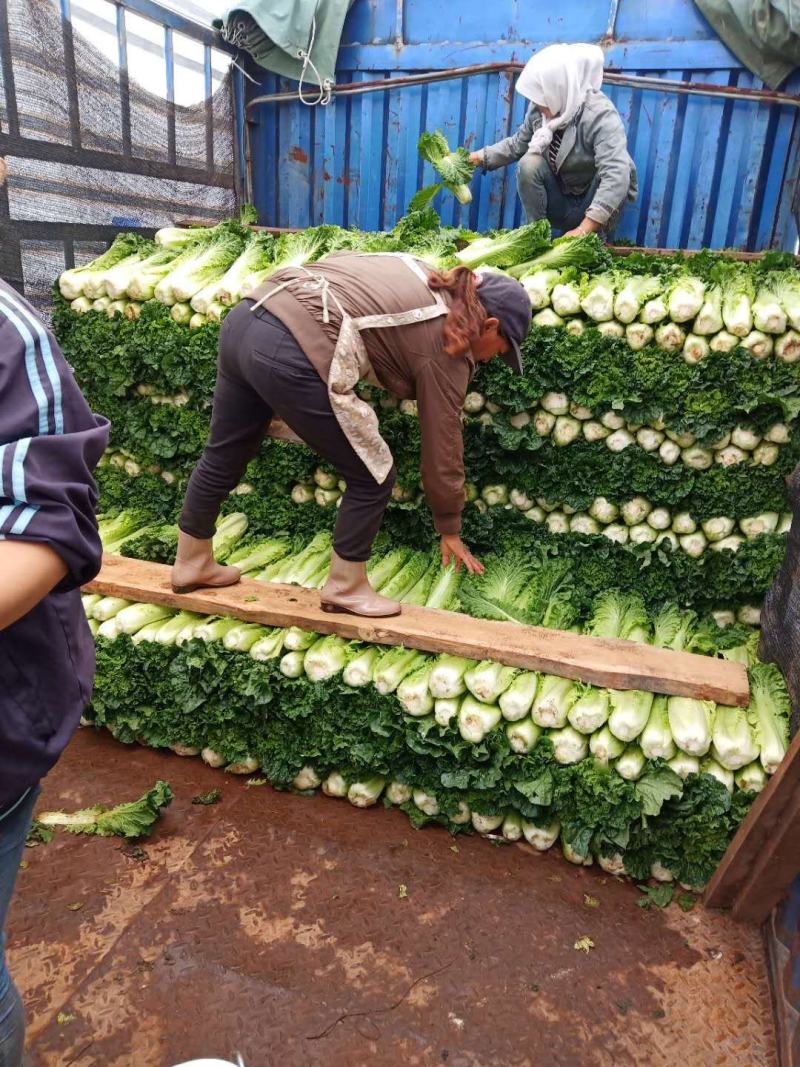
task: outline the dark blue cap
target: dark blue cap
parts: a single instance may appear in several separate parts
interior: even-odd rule
[[[521,345],[529,331],[532,315],[532,309],[529,295],[521,283],[508,275],[489,271],[478,271],[480,282],[478,289],[478,295],[488,315],[499,320],[501,331],[510,344],[510,351],[499,357],[519,374],[523,373]]]

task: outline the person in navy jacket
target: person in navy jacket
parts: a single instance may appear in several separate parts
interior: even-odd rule
[[[0,280],[0,1067],[18,1067],[22,1062],[24,1031],[23,1004],[6,968],[3,928],[41,779],[55,763],[74,732],[90,695],[94,672],[94,645],[81,604],[80,587],[99,572],[102,552],[95,517],[97,492],[92,473],[107,444],[108,422],[90,411],[54,338],[30,306],[17,292]]]

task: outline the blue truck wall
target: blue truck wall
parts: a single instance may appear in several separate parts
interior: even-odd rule
[[[258,105],[250,111],[253,195],[264,225],[300,227],[326,222],[371,229],[389,227],[403,214],[413,193],[433,178],[419,162],[416,144],[420,131],[440,127],[451,143],[477,147],[504,137],[523,117],[526,102],[513,91],[514,79],[504,72],[335,100],[327,107],[307,107],[299,103]],[[721,43],[690,0],[561,0],[553,5],[520,0],[439,0],[355,0],[346,22],[338,61],[337,82],[356,82],[496,61],[524,61],[538,48],[557,41],[599,41],[607,51],[607,65],[622,72],[743,87],[763,87]],[[736,247],[757,250],[774,247],[794,249],[798,234],[791,210],[791,194],[797,179],[800,118],[795,107],[608,86],[606,90],[621,112],[640,177],[640,200],[626,208],[616,235],[653,247]],[[463,209],[448,196],[437,201],[445,221],[482,229],[519,224],[520,207],[515,188],[515,166],[473,179],[473,203]],[[296,88],[296,84],[266,74],[258,86],[248,85],[249,96]],[[783,89],[797,93],[800,80],[795,74]]]

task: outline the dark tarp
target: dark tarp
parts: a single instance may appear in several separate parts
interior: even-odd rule
[[[771,89],[776,90],[800,63],[800,0],[695,0],[696,5],[723,42],[747,68]]]
[[[228,9],[223,19],[214,22],[226,41],[248,53],[260,66],[278,75],[321,86],[326,82],[334,83],[336,60],[346,14],[354,0],[239,0]]]

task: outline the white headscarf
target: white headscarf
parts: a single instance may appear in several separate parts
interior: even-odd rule
[[[579,44],[559,44],[549,46],[534,55],[522,70],[515,90],[538,106],[547,108],[554,117],[544,122],[532,137],[528,151],[534,154],[543,154],[551,142],[554,131],[566,127],[583,104],[589,92],[599,90],[602,84],[604,57],[603,51],[597,45]]]

